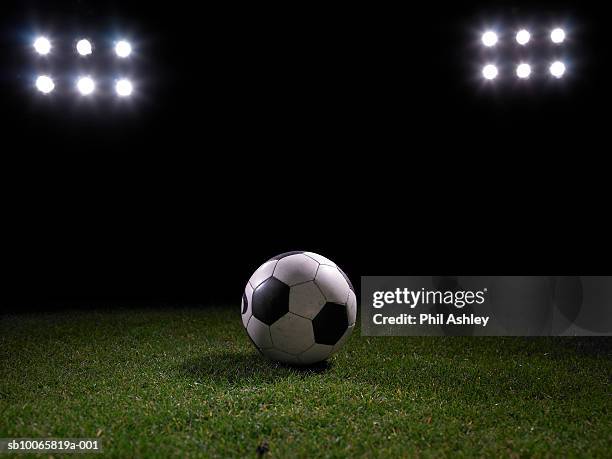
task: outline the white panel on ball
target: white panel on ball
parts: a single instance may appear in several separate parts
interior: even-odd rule
[[[345,304],[347,301],[350,288],[345,278],[336,267],[321,265],[317,273],[315,280],[328,302],[331,302],[341,304]]]
[[[319,287],[313,282],[308,282],[303,284],[298,285],[291,288],[289,296],[289,310],[294,313],[300,316],[312,319],[319,313],[321,309],[326,303],[326,299],[323,295]]]
[[[270,327],[259,320],[253,316],[249,321],[247,328],[247,332],[256,345],[262,350],[268,349],[273,347],[273,346],[270,334]]]
[[[304,255],[308,255],[307,256],[312,258],[322,265],[335,266],[337,265],[332,261],[325,257],[315,253],[311,252],[304,252]]]
[[[241,305],[242,320],[244,327],[247,327],[248,321],[252,314],[252,299],[253,289],[249,283],[247,283]],[[246,300],[246,307],[247,305],[246,312],[244,307],[245,305],[245,298]]]
[[[277,260],[270,260],[262,265],[254,272],[249,281],[253,289],[256,289],[262,282],[271,277],[275,267],[277,263]]]
[[[354,325],[351,325],[346,331],[340,339],[335,345],[333,348],[333,353],[337,352],[338,350],[342,348],[352,333],[354,329]]]
[[[349,326],[353,326],[356,323],[357,304],[356,296],[354,292],[350,290],[347,305],[348,318],[349,322]]]
[[[278,261],[273,274],[276,278],[288,285],[291,286],[313,280],[319,267],[319,263],[307,256],[302,254],[296,254],[282,258]]]
[[[333,350],[333,346],[321,344],[314,344],[313,346],[298,356],[299,360],[302,364],[308,365],[322,361],[328,358],[332,354]]]
[[[298,354],[308,349],[315,341],[312,326],[312,322],[309,320],[291,313],[288,313],[270,326],[271,337],[274,347],[292,354]]]

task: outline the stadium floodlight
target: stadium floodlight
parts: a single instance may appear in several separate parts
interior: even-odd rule
[[[482,36],[482,42],[484,46],[488,47],[492,47],[496,45],[498,41],[498,37],[496,33],[492,31],[486,31]]]
[[[95,90],[95,84],[94,80],[90,77],[82,77],[78,80],[77,84],[77,88],[80,93],[85,96],[91,95]]]
[[[36,52],[41,55],[46,55],[50,53],[52,47],[51,43],[49,39],[45,37],[38,37],[35,41],[33,45]]]
[[[89,40],[85,39],[82,39],[78,41],[76,45],[76,49],[79,55],[83,56],[87,56],[92,54],[93,52],[93,48],[92,44]]]
[[[526,79],[530,77],[531,73],[531,66],[526,63],[522,63],[517,66],[516,73],[517,77],[521,79]]]
[[[483,67],[482,73],[483,77],[488,80],[494,80],[498,75],[498,70],[496,66],[492,64],[489,64]]]
[[[550,66],[549,70],[552,76],[558,79],[563,77],[566,71],[566,67],[564,63],[560,61],[554,61]]]
[[[121,79],[116,82],[115,88],[116,92],[119,97],[128,97],[132,95],[133,91],[133,85],[130,80],[126,79]]]
[[[44,94],[48,94],[52,92],[54,90],[55,86],[54,82],[53,81],[49,76],[45,75],[42,75],[37,78],[36,83],[36,87],[40,92]]]
[[[556,28],[551,32],[550,37],[553,43],[558,44],[559,44],[565,41],[566,35],[565,31],[561,28]]]
[[[123,58],[125,58],[129,57],[132,52],[132,47],[130,43],[124,40],[120,40],[122,41],[117,42],[115,46],[115,51],[118,57]]]
[[[518,44],[523,46],[530,42],[530,38],[531,40],[531,35],[529,31],[525,29],[522,29],[517,32],[516,36],[516,40]]]

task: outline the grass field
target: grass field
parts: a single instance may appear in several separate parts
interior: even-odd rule
[[[257,456],[258,446],[269,457],[413,456],[417,457],[470,456],[612,457],[612,359],[609,339],[498,338],[364,338],[357,331],[330,364],[307,370],[274,365],[258,355],[245,335],[236,309],[187,307],[13,315],[0,318],[0,437],[101,437],[107,455],[118,457]]]

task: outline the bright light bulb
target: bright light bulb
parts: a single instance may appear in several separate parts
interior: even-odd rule
[[[492,80],[496,78],[498,75],[498,70],[496,66],[491,64],[487,64],[483,69],[482,74],[484,78],[488,80]]]
[[[54,90],[55,86],[54,82],[53,81],[49,76],[43,75],[37,78],[36,82],[36,86],[39,91],[44,94],[48,94],[52,92]]]
[[[118,42],[117,42],[115,46],[115,51],[118,57],[123,58],[128,58],[132,51],[132,48],[129,42],[123,40]]]
[[[82,56],[92,55],[93,49],[92,45],[90,41],[86,39],[82,39],[77,42],[76,48],[78,53]]]
[[[116,86],[115,87],[117,95],[121,97],[127,97],[131,95],[133,91],[133,85],[129,80],[125,79],[121,79],[116,82]]]
[[[52,46],[50,40],[45,37],[40,37],[35,40],[33,47],[34,46],[36,52],[41,55],[46,55],[50,53]]]
[[[516,39],[517,43],[524,46],[525,45],[530,41],[531,37],[531,36],[530,32],[525,29],[521,29],[523,30],[518,31],[516,35]]]
[[[557,62],[552,63],[549,69],[552,76],[556,78],[561,78],[565,75],[566,67],[564,63],[560,61],[555,61]]]
[[[83,77],[78,80],[77,84],[77,88],[80,93],[85,96],[90,95],[95,91],[95,83],[93,79],[89,77]]]
[[[551,33],[550,37],[553,43],[559,44],[563,42],[565,40],[566,36],[565,32],[564,30],[560,28],[555,28]]]
[[[526,79],[530,77],[531,73],[531,67],[529,64],[525,63],[521,63],[521,64],[517,66],[516,73],[518,78],[522,79]]]
[[[496,33],[492,31],[486,31],[482,36],[482,43],[487,47],[491,47],[496,45],[498,41],[498,37]]]

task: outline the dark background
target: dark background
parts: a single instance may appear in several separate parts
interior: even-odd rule
[[[292,250],[314,250],[336,261],[356,282],[361,275],[457,274],[586,275],[609,274],[609,106],[607,17],[598,2],[505,2],[452,5],[430,2],[402,6],[317,3],[207,6],[201,2],[9,1],[2,4],[2,127],[4,303],[13,308],[104,302],[237,303],[252,271],[274,254]],[[30,79],[40,64],[31,57],[30,40],[38,30],[69,38],[83,31],[105,40],[121,31],[135,42],[137,53],[129,70],[136,75],[139,93],[129,104],[99,97],[85,104],[66,94],[42,98],[31,89]],[[570,31],[570,77],[561,82],[539,81],[483,85],[478,75],[482,60],[476,43],[485,25],[510,26],[525,21],[541,29],[562,22]],[[69,52],[56,62],[60,72],[74,71]],[[99,72],[113,73],[113,66],[99,63]]]

